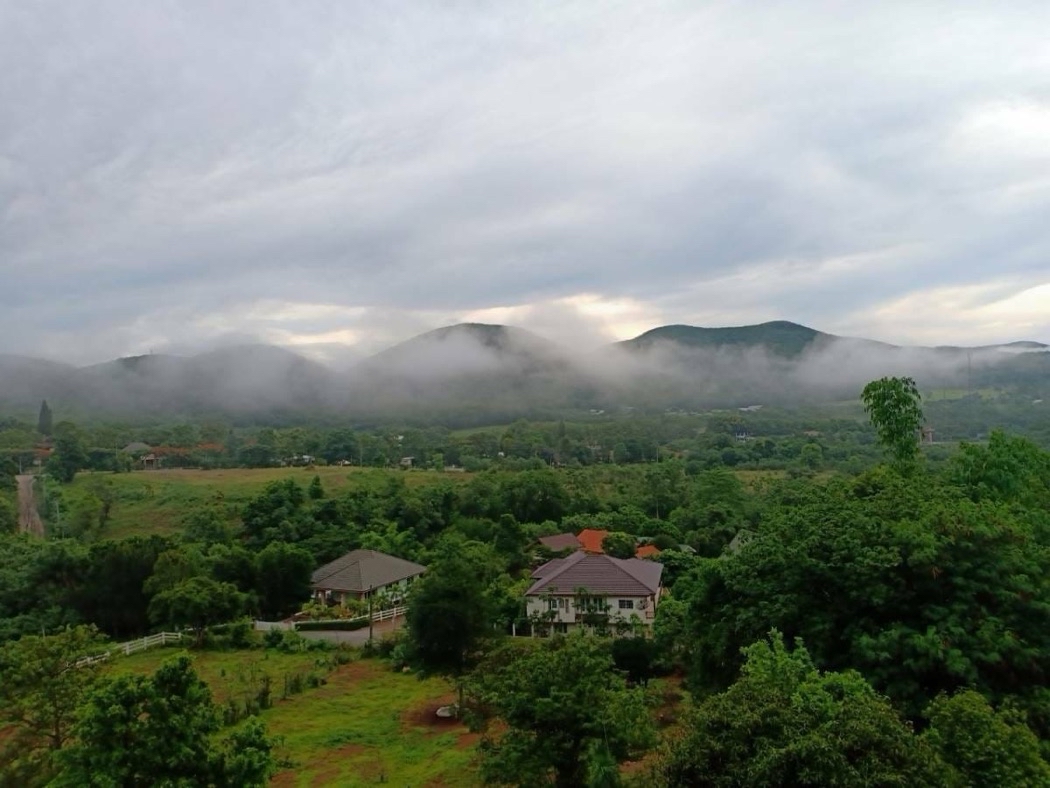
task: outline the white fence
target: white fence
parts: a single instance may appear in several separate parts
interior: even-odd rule
[[[384,622],[405,615],[407,606],[396,606],[396,607],[373,612],[371,617],[373,622]],[[256,620],[253,627],[257,631],[268,631],[276,629],[284,630],[295,629],[299,622],[292,621],[269,622]],[[367,621],[370,616],[368,614],[346,619],[310,620],[310,623],[317,624],[329,623],[334,624],[342,624],[355,621]]]
[[[114,654],[121,653],[127,655],[160,645],[165,645],[170,642],[179,642],[183,637],[182,633],[162,632],[139,639],[119,644],[100,654],[81,658],[74,663],[74,667],[81,667],[98,663],[107,660]]]
[[[284,630],[295,630],[295,622],[289,621],[266,622],[268,621],[254,620],[254,630],[259,631]]]
[[[372,621],[384,621],[391,620],[399,616],[403,616],[407,612],[407,607],[403,606],[399,606],[383,611],[378,611],[372,615]]]

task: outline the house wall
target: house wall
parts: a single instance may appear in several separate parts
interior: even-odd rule
[[[371,593],[375,596],[384,596],[396,598],[404,596],[419,576],[415,575],[390,584],[376,587]],[[324,589],[316,589],[314,596],[317,601],[325,601],[344,602],[348,599],[356,599],[363,600],[368,598],[368,592],[337,591]]]
[[[592,611],[577,607],[578,597],[574,595],[531,595],[526,597],[526,612],[529,617],[535,616],[554,623],[577,624],[577,615]],[[656,599],[654,595],[644,596],[599,597],[608,608],[604,611],[608,614],[610,624],[621,622],[630,622],[635,615],[643,625],[651,625],[655,616]],[[552,609],[557,614],[551,619],[547,617]]]

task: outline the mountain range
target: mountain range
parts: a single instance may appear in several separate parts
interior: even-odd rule
[[[0,355],[0,411],[31,412],[46,398],[59,417],[112,417],[124,420],[216,417],[244,423],[350,418],[362,421],[393,419],[476,424],[583,409],[632,408],[696,408],[763,403],[792,404],[854,398],[866,381],[885,375],[911,375],[924,387],[995,387],[1021,390],[1039,396],[1050,384],[1050,348],[1036,341],[977,347],[902,347],[865,339],[836,336],[783,320],[756,325],[716,328],[675,325],[654,328],[633,339],[586,352],[560,345],[523,329],[500,325],[460,324],[425,333],[366,359],[342,373],[277,346],[241,345],[192,356],[151,354],[80,367],[12,355]]]

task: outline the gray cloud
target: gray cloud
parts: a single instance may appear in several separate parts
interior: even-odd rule
[[[1043,41],[1050,11],[1043,3],[846,6],[819,2],[744,7],[733,3],[594,4],[252,3],[251,14],[235,3],[24,3],[0,2],[0,349],[84,363],[149,349],[207,346],[224,337],[256,337],[331,359],[349,359],[441,324],[499,310],[548,336],[595,342],[625,334],[641,320],[712,325],[780,318],[891,341],[955,343],[1050,338],[1050,309],[1037,307],[1050,284],[1050,144],[1050,64]],[[614,311],[580,307],[598,302],[621,305]]]

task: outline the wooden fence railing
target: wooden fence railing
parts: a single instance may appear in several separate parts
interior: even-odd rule
[[[132,641],[115,645],[106,651],[96,655],[81,658],[74,663],[74,667],[82,667],[107,660],[113,655],[119,653],[127,655],[160,645],[180,641],[183,637],[182,633],[162,632]]]
[[[391,620],[397,617],[405,615],[407,606],[397,606],[386,610],[374,611],[371,618],[373,622],[379,622]],[[295,629],[298,622],[291,621],[269,622],[256,620],[253,627],[257,631],[266,631],[274,629]],[[369,616],[365,614],[353,618],[320,620],[312,619],[310,623],[338,623],[342,624],[355,621],[367,621]]]

